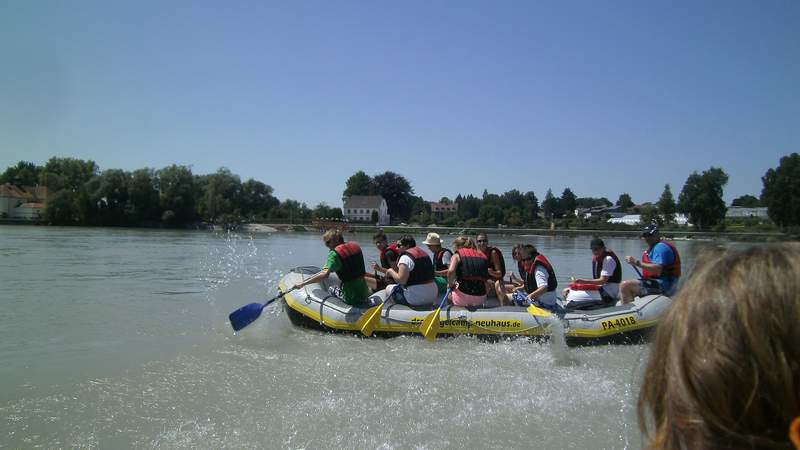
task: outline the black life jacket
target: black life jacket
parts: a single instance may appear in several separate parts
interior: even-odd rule
[[[615,261],[616,267],[612,275],[607,280],[608,283],[620,283],[622,280],[622,268],[619,259],[616,254],[612,251],[607,250],[597,258],[593,258],[592,263],[592,271],[594,279],[599,279],[601,275],[603,263],[606,257],[609,256]]]
[[[412,247],[402,252],[401,256],[403,255],[407,255],[414,261],[414,267],[411,271],[405,286],[411,286],[419,284],[424,284],[433,281],[434,277],[434,270],[432,261],[425,251],[418,247]]]
[[[399,257],[397,248],[396,244],[392,244],[381,250],[380,257],[381,267],[385,269],[392,268],[389,262],[388,255],[393,255],[393,260],[396,262]]]
[[[672,264],[664,265],[662,267],[661,276],[656,277],[651,273],[646,270],[643,270],[643,278],[648,279],[648,278],[677,278],[681,276],[681,263],[678,251],[673,243],[662,240],[659,242],[668,246],[672,251],[674,255],[674,261]],[[642,258],[642,262],[647,263],[651,263],[648,253],[657,243],[644,252]]]
[[[485,254],[474,249],[467,248],[463,248],[456,251],[459,256],[460,261],[456,269],[456,277],[460,291],[470,295],[479,296],[486,295],[486,286],[485,281],[489,279],[488,266],[488,261]]]
[[[547,291],[555,291],[557,287],[557,279],[553,267],[543,255],[537,254],[533,261],[529,264],[525,274],[524,280],[526,292],[530,294],[539,288],[535,276],[536,267],[540,266],[544,267],[548,274],[548,282]]]
[[[435,253],[434,258],[434,267],[436,271],[446,270],[450,267],[443,262],[445,253],[449,253],[452,258],[452,252],[445,248],[439,248],[441,249]]]
[[[354,242],[348,242],[336,246],[334,250],[341,260],[342,266],[340,270],[336,271],[337,275],[342,282],[350,281],[356,279],[361,278],[366,274],[363,254],[361,248]]]
[[[486,254],[489,266],[489,270],[490,269],[501,272],[499,277],[490,277],[497,280],[502,279],[506,271],[504,258],[502,252],[498,248],[494,247],[487,247]],[[499,267],[494,266],[492,255],[496,252],[499,256]]]

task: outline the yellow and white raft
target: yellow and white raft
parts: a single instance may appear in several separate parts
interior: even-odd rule
[[[475,309],[446,305],[441,309],[438,336],[463,334],[500,337],[507,336],[545,337],[555,332],[563,333],[568,345],[581,345],[605,343],[631,343],[640,342],[647,337],[667,311],[671,303],[671,298],[660,295],[651,295],[636,299],[630,304],[587,310],[567,310],[556,313],[550,313],[540,309],[515,306],[497,306],[497,299],[489,298],[485,307]],[[289,320],[295,325],[324,331],[360,333],[370,307],[382,303],[386,297],[383,290],[373,294],[363,306],[351,306],[330,292],[330,287],[339,285],[339,279],[332,274],[327,280],[284,294]],[[381,308],[380,319],[375,325],[374,334],[386,337],[394,335],[420,333],[420,326],[425,317],[433,311],[437,305],[423,308],[410,307],[389,302]],[[282,291],[318,272],[318,267],[306,266],[293,269],[281,279],[280,286]]]

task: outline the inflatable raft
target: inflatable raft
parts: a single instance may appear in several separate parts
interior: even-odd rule
[[[536,308],[516,306],[498,306],[497,299],[489,298],[485,307],[474,309],[446,305],[441,309],[438,336],[465,334],[500,337],[515,336],[546,337],[555,332],[563,333],[568,345],[586,345],[602,343],[621,343],[640,342],[647,337],[670,306],[671,298],[660,295],[651,295],[639,298],[630,304],[577,310],[565,310],[555,313]],[[370,307],[383,303],[385,295],[382,291],[373,294],[363,306],[351,306],[332,293],[330,288],[340,284],[334,273],[324,282],[308,285],[301,289],[284,294],[288,316],[293,325],[326,331],[360,333],[366,317],[365,313]],[[385,336],[419,333],[422,321],[434,310],[435,306],[420,308],[390,303],[383,305],[379,320],[374,329],[374,335]],[[318,272],[319,267],[307,266],[293,269],[281,279],[280,286],[282,291]]]

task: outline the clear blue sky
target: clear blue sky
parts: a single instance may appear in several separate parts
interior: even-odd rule
[[[278,197],[338,206],[346,178],[359,169],[373,175],[390,169],[407,176],[418,194],[430,200],[457,194],[533,190],[541,200],[549,187],[558,195],[568,186],[579,196],[605,196],[615,201],[621,192],[630,192],[636,202],[656,200],[667,182],[677,196],[689,173],[715,165],[731,175],[725,198],[761,193],[761,176],[784,155],[800,151],[800,2],[795,0],[737,1],[412,1],[160,2],[5,0],[0,5],[0,171],[22,159],[42,164],[53,155],[95,160],[102,169],[159,168],[173,163],[190,165],[195,173],[209,173],[224,165],[245,179],[252,177],[272,185]]]

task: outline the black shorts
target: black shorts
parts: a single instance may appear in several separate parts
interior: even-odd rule
[[[642,279],[640,282],[640,296],[651,295],[659,295],[664,294],[664,292],[660,285],[656,280],[652,279]]]

